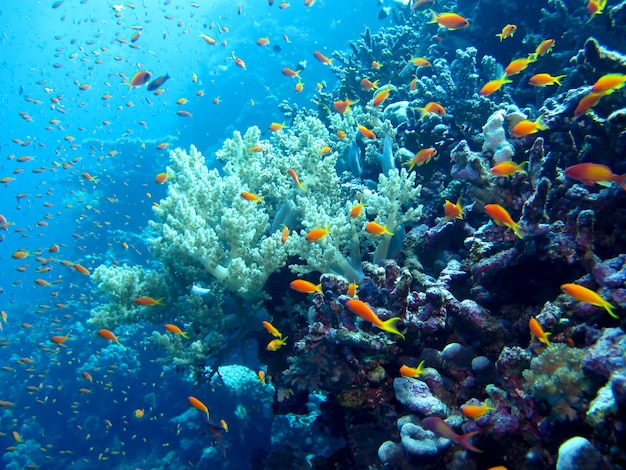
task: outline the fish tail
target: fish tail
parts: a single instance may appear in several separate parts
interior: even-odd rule
[[[426,24],[430,24],[437,23],[437,20],[438,16],[436,12],[432,10],[429,10],[431,15],[431,21],[430,21]]]
[[[514,223],[511,227],[515,234],[518,238],[523,239],[523,237],[520,231],[519,223]]]
[[[605,304],[603,306],[611,316],[617,319],[619,319],[619,317],[618,315],[614,313],[613,309],[615,308],[613,305],[608,302],[605,302]]]
[[[390,319],[382,322],[380,326],[380,329],[391,333],[396,334],[402,337],[402,339],[405,339],[405,337],[397,328],[396,323],[402,320],[398,317],[394,317]]]
[[[616,176],[615,182],[616,181],[626,192],[626,175],[619,175],[621,176]]]
[[[561,79],[566,77],[568,75],[564,74],[566,75],[561,75],[554,78],[554,82],[558,85],[560,86],[562,85],[560,81]]]
[[[528,55],[528,59],[532,62],[536,62],[538,58],[538,55],[536,53],[532,53]]]
[[[483,451],[473,446],[470,442],[471,437],[475,435],[480,433],[480,431],[475,431],[462,435],[458,436],[458,440],[457,442],[466,449],[475,452],[479,453],[483,453]]]

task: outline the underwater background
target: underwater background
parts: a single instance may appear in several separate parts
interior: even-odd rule
[[[0,91],[0,443],[2,468],[13,469],[301,469],[541,469],[626,468],[626,174],[626,0],[475,1],[303,0],[183,1],[25,0],[2,2]]]

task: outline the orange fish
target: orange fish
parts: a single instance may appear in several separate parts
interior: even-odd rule
[[[609,94],[616,90],[620,89],[626,85],[626,74],[612,73],[603,76],[596,81],[593,86],[591,92],[594,93],[604,93]]]
[[[260,46],[265,46],[269,44],[270,42],[269,38],[267,37],[260,37],[259,39],[258,37],[256,44]]]
[[[55,344],[59,344],[63,343],[69,339],[71,332],[71,331],[67,333],[68,334],[63,336],[57,335],[58,336],[53,336],[50,341]]]
[[[306,237],[306,241],[309,242],[315,242],[320,240],[327,236],[327,235],[331,233],[329,230],[330,226],[329,224],[326,228],[319,227],[312,230],[307,233]]]
[[[415,369],[405,365],[401,366],[399,371],[401,375],[408,377],[417,378],[425,372],[424,369],[425,360],[422,360]]]
[[[374,221],[370,221],[367,225],[366,224],[365,231],[375,236],[384,235],[388,235],[393,236],[394,234],[387,229],[387,226],[383,226]]]
[[[362,90],[369,91],[371,91],[377,89],[379,80],[374,81],[376,82],[372,82],[366,77],[364,77],[360,82],[360,86]]]
[[[362,301],[357,299],[351,299],[345,302],[347,309],[365,320],[370,322],[382,330],[398,335],[404,339],[404,335],[398,330],[396,325],[401,319],[398,317],[391,318],[385,321],[381,320],[369,306],[369,305]]]
[[[511,37],[513,37],[514,34],[517,29],[517,26],[513,24],[508,24],[502,29],[501,33],[496,34],[496,37],[499,37],[500,41],[500,42],[504,39]]]
[[[81,175],[84,179],[88,181],[94,183],[92,184],[97,184],[98,182],[98,178],[93,176],[86,172],[83,172]]]
[[[21,249],[16,251],[12,254],[12,258],[17,259],[23,259],[31,255],[31,253],[25,250]]]
[[[262,323],[265,329],[273,336],[277,338],[282,338],[282,333],[271,323],[267,321],[263,321]]]
[[[286,340],[289,338],[287,337],[284,338],[271,340],[266,347],[267,350],[272,352],[277,350],[286,345]]]
[[[376,140],[376,135],[369,129],[364,126],[360,125],[358,125],[358,129],[362,135],[371,140]]]
[[[513,230],[516,236],[521,239],[523,238],[520,232],[519,224],[514,222],[511,217],[507,210],[501,206],[497,204],[488,204],[484,206],[485,211],[494,221],[498,225],[503,225]]]
[[[593,163],[581,163],[569,167],[564,170],[565,177],[576,180],[588,186],[592,186],[596,183],[604,186],[608,185],[612,182],[617,182],[626,191],[626,175],[617,175],[613,174],[610,168],[604,165]]]
[[[530,79],[528,83],[533,86],[538,86],[540,87],[553,85],[555,84],[561,86],[561,79],[567,76],[566,74],[557,76],[552,76],[547,73],[534,74]]]
[[[250,192],[243,191],[242,193],[241,191],[241,197],[249,201],[254,202],[258,202],[262,201],[262,197]]]
[[[355,282],[353,282],[348,285],[347,294],[349,297],[353,298],[357,295],[358,291],[358,284]]]
[[[337,101],[333,102],[333,109],[343,115],[345,113],[349,111],[351,106],[359,102],[360,101],[359,99],[355,100],[350,100],[346,94],[345,100]]]
[[[333,60],[332,58],[329,58],[323,55],[322,53],[318,51],[314,51],[313,54],[316,59],[321,63],[325,65],[331,65]]]
[[[188,396],[188,400],[191,406],[204,413],[205,413],[207,420],[211,419],[210,418],[210,414],[207,406],[202,402],[198,399],[192,396]]]
[[[574,117],[577,118],[587,113],[590,109],[596,105],[603,96],[605,96],[605,93],[595,93],[591,92],[586,95],[581,99],[574,112]]]
[[[508,77],[518,74],[527,68],[530,63],[534,62],[533,56],[529,55],[528,57],[524,58],[519,58],[514,60],[509,63],[505,69],[505,75]]]
[[[286,225],[282,224],[284,225],[281,234],[281,243],[283,244],[287,241],[289,234],[289,229]]]
[[[472,419],[476,419],[485,415],[489,411],[496,411],[497,409],[489,405],[487,401],[482,405],[466,405],[461,408],[461,412],[467,417]]]
[[[439,104],[435,102],[429,102],[422,108],[412,108],[422,114],[421,119],[430,113],[436,114],[442,116],[446,114],[445,108]]]
[[[287,127],[284,123],[282,123],[272,122],[269,127],[268,129],[272,132],[277,132]]]
[[[465,212],[461,205],[461,197],[460,195],[456,203],[456,205],[448,200],[445,200],[444,209],[444,220],[457,219],[463,219]]]
[[[260,369],[262,370],[259,370],[257,375],[259,380],[263,385],[267,384],[266,374],[264,370]]]
[[[540,115],[534,122],[529,120],[523,120],[519,122],[511,129],[511,133],[513,137],[518,138],[524,137],[541,131],[550,129],[541,122],[543,115]]]
[[[142,86],[147,83],[150,79],[152,75],[150,72],[144,71],[137,71],[131,78],[129,84],[129,88]]]
[[[518,172],[526,174],[526,171],[522,168],[527,165],[527,161],[517,164],[511,161],[506,161],[500,163],[496,165],[490,169],[490,173],[496,176],[506,177],[511,176]]]
[[[290,288],[298,292],[308,294],[312,294],[316,292],[321,293],[319,294],[324,295],[322,288],[322,284],[314,284],[308,281],[301,279],[296,279],[290,283]]]
[[[205,34],[201,33],[198,37],[202,37],[205,42],[210,45],[216,45],[217,43],[217,41],[213,38]]]
[[[447,12],[449,13],[443,13],[440,15],[431,10],[432,19],[427,24],[432,24],[436,23],[440,26],[445,28],[449,30],[456,30],[468,27],[469,25],[469,21],[461,16],[455,13]]]
[[[419,151],[414,155],[413,159],[407,162],[401,164],[409,166],[408,171],[410,172],[416,166],[420,166],[427,163],[437,154],[437,150],[433,148],[426,148]]]
[[[45,287],[51,287],[51,285],[49,282],[42,279],[35,279],[34,282],[35,283],[40,286]]]
[[[158,300],[151,297],[145,296],[147,297],[140,297],[135,299],[134,302],[136,305],[153,307],[151,306],[159,306],[164,305],[162,302],[163,298],[159,299]]]
[[[548,53],[552,50],[555,44],[555,40],[551,39],[546,39],[539,44],[536,49],[534,53],[530,55],[534,61],[539,57]]]
[[[303,82],[299,81],[298,81],[295,86],[295,92],[298,93],[302,92],[303,90]]]
[[[431,63],[426,59],[422,57],[411,57],[409,60],[414,66],[419,67],[430,67]]]
[[[551,333],[546,333],[541,326],[537,320],[532,316],[529,321],[529,327],[531,332],[538,340],[544,344],[549,347],[553,347],[553,345],[549,342],[548,337]]]
[[[285,67],[281,69],[281,73],[286,76],[292,78],[294,77],[301,78],[300,75],[300,70],[296,71],[290,68],[286,67]]]
[[[350,217],[352,218],[356,218],[360,216],[364,207],[363,201],[362,200],[357,204],[353,205],[350,211]]]
[[[88,269],[81,265],[77,263],[72,264],[72,268],[81,274],[89,276],[90,275],[90,271]]]
[[[393,85],[388,85],[384,87],[379,89],[374,96],[373,103],[373,107],[377,107],[386,101],[391,91],[395,91],[396,89]]]
[[[118,337],[111,331],[107,329],[99,329],[98,331],[98,335],[104,339],[111,341],[114,341],[117,345],[122,346],[118,339]]]
[[[595,292],[585,287],[571,283],[560,285],[562,291],[566,294],[571,296],[579,301],[603,308],[614,318],[619,319],[619,317],[615,314],[613,310],[615,307]]]
[[[179,327],[173,324],[164,324],[165,329],[170,332],[181,336],[184,338],[188,338],[188,337],[187,333],[182,331]]]
[[[597,14],[602,14],[606,5],[606,0],[589,0],[586,8],[588,13],[591,15],[587,23],[591,21]]]
[[[167,173],[165,172],[160,172],[162,173],[158,173],[155,178],[155,183],[159,184],[163,184],[167,181],[168,177]]]
[[[93,381],[93,377],[87,371],[83,371],[81,375],[87,380],[92,383]]]
[[[298,188],[304,192],[306,192],[305,186],[300,182],[298,176],[295,171],[296,170],[290,169],[289,172],[289,174],[294,182]]]
[[[429,416],[431,417],[424,418],[421,423],[423,428],[431,431],[437,435],[448,439],[462,446],[466,449],[475,452],[483,453],[481,450],[473,446],[470,442],[471,437],[481,432],[480,431],[476,431],[461,435],[456,434],[450,425],[440,418]]]

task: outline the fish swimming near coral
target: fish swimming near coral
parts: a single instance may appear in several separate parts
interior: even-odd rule
[[[349,310],[365,320],[370,322],[379,328],[383,330],[400,336],[405,339],[404,335],[398,330],[396,324],[402,319],[398,317],[391,318],[385,321],[381,320],[365,302],[357,299],[350,299],[344,303]]]
[[[564,173],[566,177],[580,182],[588,186],[593,186],[595,183],[603,186],[609,186],[613,182],[617,182],[626,191],[626,175],[615,175],[608,166],[594,163],[581,163],[569,167],[564,170]]]
[[[579,301],[588,303],[592,305],[604,308],[612,317],[619,319],[619,316],[616,315],[613,310],[615,307],[594,291],[583,286],[571,283],[560,285],[563,292]]]
[[[423,428],[433,432],[437,435],[451,440],[456,443],[462,446],[466,449],[475,452],[482,453],[483,451],[473,446],[469,441],[473,435],[480,434],[480,431],[476,431],[461,435],[456,434],[450,425],[440,418],[436,417],[427,417],[422,420],[421,424]]]

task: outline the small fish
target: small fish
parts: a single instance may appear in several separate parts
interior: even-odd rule
[[[398,330],[396,324],[402,320],[398,317],[391,318],[385,321],[381,320],[369,306],[369,305],[362,301],[357,299],[351,299],[345,302],[347,309],[365,320],[370,322],[382,330],[398,335],[404,339],[405,339],[404,335]]]
[[[579,102],[574,112],[574,117],[577,118],[585,114],[592,108],[597,105],[597,104],[602,97],[605,96],[605,93],[594,93],[592,92],[585,95]]]
[[[260,46],[265,46],[271,43],[268,37],[261,37],[257,39],[256,44]]]
[[[134,412],[134,417],[137,419],[141,419],[144,415],[144,410],[142,409],[136,409]]]
[[[527,68],[530,63],[534,62],[532,54],[525,58],[519,58],[512,61],[506,67],[504,72],[507,77],[518,74]]]
[[[298,292],[308,294],[318,293],[324,295],[322,288],[322,284],[320,283],[316,285],[308,281],[301,279],[296,279],[290,283],[290,288]]]
[[[134,302],[136,305],[143,306],[153,307],[154,306],[160,306],[164,305],[162,301],[163,299],[164,298],[156,299],[152,298],[152,297],[147,296],[145,297],[140,297],[135,299]]]
[[[444,13],[440,15],[431,10],[431,15],[432,17],[428,24],[432,24],[436,23],[440,26],[445,28],[449,30],[456,30],[465,28],[469,26],[469,21],[461,16],[455,13],[450,12]]]
[[[242,192],[241,193],[241,197],[245,199],[246,200],[253,202],[258,202],[262,201],[262,197],[253,193],[244,191]]]
[[[548,130],[549,128],[542,123],[543,115],[540,115],[535,121],[525,120],[520,121],[511,129],[511,133],[513,137],[518,138],[524,137],[529,135],[534,134],[540,131]]]
[[[468,405],[461,407],[461,412],[467,417],[472,419],[476,419],[481,417],[488,413],[488,411],[496,411],[497,409],[489,405],[489,404],[486,400],[485,403],[481,405]]]
[[[372,140],[376,140],[377,137],[373,131],[369,129],[364,126],[359,124],[358,129],[361,134],[368,139]]]
[[[72,266],[73,269],[83,275],[89,276],[90,275],[90,271],[86,268],[83,266],[77,263],[74,263]]]
[[[225,432],[228,432],[229,430],[227,422],[223,419],[220,420],[220,425]]]
[[[412,57],[408,60],[416,67],[430,67],[431,63],[425,58],[421,57]]]
[[[569,167],[564,170],[564,173],[566,177],[580,182],[588,186],[592,186],[596,184],[607,186],[613,182],[617,182],[626,191],[626,175],[614,175],[609,167],[601,164],[591,163],[581,163]]]
[[[82,375],[83,379],[84,378],[91,383],[93,382],[93,378],[90,373],[86,372],[88,371],[83,371],[81,375]]]
[[[271,341],[267,344],[266,349],[273,352],[281,348],[281,347],[286,345],[286,340],[289,338],[287,337],[280,339],[275,339]]]
[[[388,230],[386,225],[384,226],[381,225],[374,221],[370,221],[367,225],[366,224],[365,231],[375,236],[384,235],[389,235],[393,237],[394,233]]]
[[[463,219],[465,212],[461,205],[461,197],[460,195],[456,203],[456,205],[448,200],[445,200],[444,209],[444,220],[459,219]]]
[[[626,74],[612,73],[603,76],[596,81],[593,86],[591,92],[594,93],[604,93],[609,94],[619,89],[620,89],[626,85]]]
[[[271,323],[267,321],[263,321],[262,323],[264,328],[273,336],[277,338],[282,338],[282,333]]]
[[[561,86],[561,79],[567,76],[566,74],[557,76],[553,76],[547,73],[541,73],[533,75],[530,79],[528,83],[533,86],[543,87],[544,86],[548,86],[556,84],[556,85]]]
[[[188,337],[187,333],[182,331],[179,327],[173,324],[164,324],[165,329],[170,332],[181,336],[184,338],[188,338]]]
[[[416,166],[420,166],[429,162],[433,157],[437,155],[437,150],[434,148],[426,148],[419,151],[414,155],[413,159],[407,162],[402,163],[402,165],[409,165],[408,171],[410,172]]]
[[[332,232],[330,232],[330,228],[330,224],[325,228],[319,227],[311,230],[307,234],[305,238],[307,242],[316,242],[322,239]]]
[[[517,26],[513,24],[508,24],[502,29],[501,33],[496,34],[496,37],[500,38],[500,43],[504,39],[511,37],[513,37],[514,34],[517,29]]]
[[[372,82],[366,77],[364,77],[360,82],[360,86],[362,90],[368,91],[372,91],[378,89],[378,84],[379,80],[374,81],[376,82]]]
[[[461,435],[454,432],[450,425],[440,418],[436,417],[428,417],[423,419],[421,423],[423,428],[431,431],[437,435],[451,440],[456,443],[471,451],[482,453],[482,451],[472,445],[469,441],[473,435],[480,434],[480,431],[476,431]]]
[[[269,127],[268,129],[272,132],[277,132],[287,127],[284,123],[282,123],[272,122]]]
[[[384,103],[388,98],[391,91],[395,91],[397,88],[392,85],[386,85],[378,90],[374,96],[373,101],[373,107],[377,107]]]
[[[304,192],[306,192],[305,186],[300,182],[298,176],[295,171],[296,170],[290,169],[288,170],[289,174],[294,182],[298,188]]]
[[[523,237],[520,232],[519,224],[514,222],[511,217],[507,210],[501,206],[497,204],[488,204],[484,206],[486,212],[494,221],[498,225],[503,225],[513,230],[515,234],[518,238],[522,239]]]
[[[345,99],[340,101],[334,101],[333,104],[333,109],[343,115],[344,114],[350,110],[351,106],[359,102],[360,100],[358,99],[354,100],[350,100],[347,95],[346,95]]]
[[[358,292],[358,284],[355,282],[353,282],[348,285],[347,294],[348,296],[352,298],[356,297],[356,296]]]
[[[57,336],[53,336],[50,341],[55,344],[59,344],[63,343],[69,339],[70,337],[71,331],[66,334],[67,335],[62,336],[58,335]]]
[[[420,118],[421,120],[425,117],[430,113],[442,116],[446,114],[445,108],[439,104],[435,102],[428,102],[424,107],[412,108],[422,114]]]
[[[552,333],[546,333],[541,326],[537,320],[532,316],[529,321],[529,328],[531,332],[538,340],[544,344],[549,347],[553,347],[553,346],[548,339],[548,336]]]
[[[153,80],[148,84],[147,89],[149,91],[153,91],[159,88],[170,78],[169,74],[165,74],[167,75],[161,76]]]
[[[546,39],[539,44],[536,49],[534,53],[530,54],[529,58],[530,56],[535,62],[537,58],[550,52],[553,48],[555,44],[555,40],[551,39]]]
[[[490,169],[490,173],[496,176],[505,177],[512,176],[516,173],[519,172],[523,174],[527,174],[523,167],[528,164],[527,160],[517,165],[514,161],[506,161],[500,163],[496,165]]]
[[[188,400],[191,406],[204,413],[208,422],[209,418],[210,420],[210,414],[208,408],[203,402],[196,398],[192,396],[188,396]]]
[[[296,77],[300,79],[300,70],[294,70],[288,67],[285,67],[281,69],[281,73],[287,77],[291,78]]]
[[[421,375],[425,373],[424,366],[426,360],[422,360],[417,367],[413,368],[405,365],[401,366],[399,371],[401,375],[408,377],[417,378]]]
[[[150,72],[144,71],[137,71],[131,78],[129,84],[129,88],[138,87],[142,86],[150,80],[152,75]]]
[[[350,211],[350,216],[351,218],[355,218],[359,217],[362,213],[364,206],[362,199],[361,199],[359,203],[352,206],[351,210]]]
[[[287,241],[289,234],[290,230],[289,229],[286,225],[283,224],[283,228],[281,232],[281,243],[283,244]]]
[[[565,294],[569,295],[579,301],[603,308],[614,318],[619,319],[619,316],[612,311],[615,307],[595,292],[583,286],[571,283],[561,285],[561,289]]]
[[[165,172],[160,172],[162,173],[158,173],[155,178],[155,183],[159,184],[163,184],[167,181],[168,177],[168,174]]]
[[[332,63],[333,59],[327,57],[320,52],[318,51],[314,51],[313,54],[316,59],[321,63],[325,65],[332,65]]]
[[[118,337],[111,331],[107,329],[99,329],[98,331],[98,335],[104,339],[111,341],[114,341],[117,345],[122,346],[122,345],[119,341]]]
[[[263,385],[267,384],[266,374],[264,370],[260,369],[262,370],[259,370],[257,375],[259,380]]]

